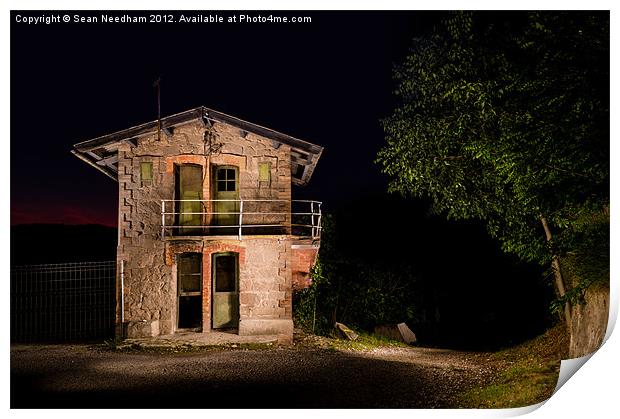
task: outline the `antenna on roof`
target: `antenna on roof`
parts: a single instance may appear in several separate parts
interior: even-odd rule
[[[156,81],[153,83],[153,87],[157,87],[157,109],[158,115],[157,113],[158,123],[158,131],[157,129],[158,141],[162,140],[161,139],[161,117],[160,96],[160,91],[161,77],[158,77]]]

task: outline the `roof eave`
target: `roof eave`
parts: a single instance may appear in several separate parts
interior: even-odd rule
[[[241,119],[206,107],[202,106],[162,118],[161,123],[162,130],[197,120],[201,120],[205,125],[216,122],[227,124],[248,132],[267,138],[277,143],[289,145],[293,152],[304,154],[303,161],[305,167],[300,179],[292,176],[292,183],[298,186],[305,186],[309,181],[316,165],[323,151],[323,147]],[[124,141],[129,141],[137,146],[137,138],[156,133],[159,125],[156,120],[75,144],[72,153],[82,160],[113,179],[117,179],[117,171],[114,167],[101,165],[101,161],[106,157],[100,149],[108,147],[108,153],[115,144]]]
[[[71,150],[72,155],[73,154],[81,160],[95,168],[103,173],[107,176],[116,181],[118,181],[118,173],[113,171],[107,167],[103,167],[96,164],[96,160],[91,160],[83,154],[75,150]]]

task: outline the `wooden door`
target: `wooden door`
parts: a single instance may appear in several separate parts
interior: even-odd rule
[[[176,180],[175,178],[176,196],[176,225],[180,227],[177,230],[179,235],[198,235],[202,234],[202,228],[192,226],[203,226],[203,215],[198,213],[204,212],[204,204],[199,200],[203,199],[202,191],[203,187],[203,175],[202,166],[190,164],[176,165]]]
[[[199,330],[202,326],[202,255],[199,253],[185,253],[177,256],[177,329],[190,329]]]
[[[212,326],[214,329],[227,328],[237,328],[239,323],[239,292],[238,288],[239,280],[238,253],[226,252],[228,253],[217,253],[212,256],[213,296],[212,301]]]

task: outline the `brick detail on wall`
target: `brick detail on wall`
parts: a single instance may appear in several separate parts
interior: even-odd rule
[[[304,247],[296,248],[295,246],[292,250],[291,260],[292,268],[292,287],[294,290],[298,290],[309,287],[311,283],[310,271],[316,262],[318,252],[318,248],[308,247]]]

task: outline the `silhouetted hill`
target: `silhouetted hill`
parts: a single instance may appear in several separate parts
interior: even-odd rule
[[[43,224],[23,224],[11,226],[10,249],[11,266],[30,264],[115,260],[116,256],[117,236],[117,228],[94,224],[84,225]]]

